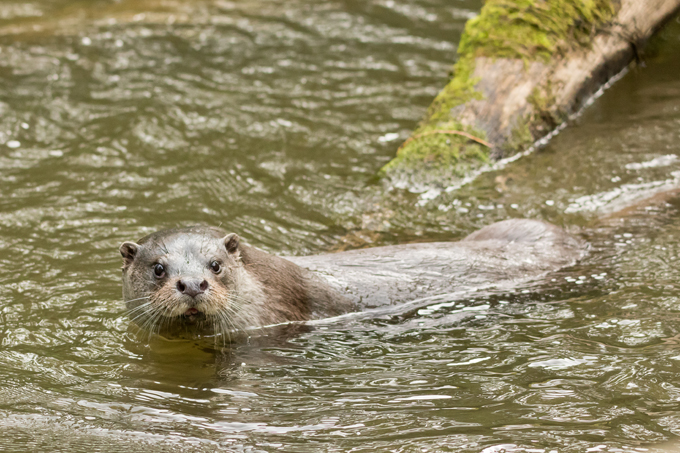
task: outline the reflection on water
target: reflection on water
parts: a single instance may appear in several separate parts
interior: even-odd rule
[[[0,3],[0,446],[6,451],[382,451],[629,451],[674,439],[680,432],[680,338],[677,294],[680,198],[669,195],[597,221],[599,217],[650,194],[677,186],[680,119],[680,25],[674,23],[662,34],[644,69],[634,69],[545,148],[457,190],[436,189],[421,194],[392,189],[384,200],[373,176],[410,132],[445,79],[465,20],[479,10],[479,1],[181,1],[36,0]],[[452,239],[498,219],[521,216],[547,219],[584,235],[591,243],[591,254],[583,263],[512,292],[480,291],[397,316],[351,319],[219,351],[199,341],[140,340],[122,314],[117,244],[163,227],[204,222],[237,231],[250,243],[276,253],[301,254],[330,250],[344,240],[391,242]],[[381,216],[361,216],[367,208],[380,210]]]

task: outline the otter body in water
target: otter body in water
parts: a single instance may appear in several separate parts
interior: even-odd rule
[[[119,249],[123,258],[123,294],[132,319],[150,330],[173,325],[193,325],[204,333],[224,332],[293,321],[305,321],[453,292],[459,288],[530,277],[574,263],[583,253],[585,243],[570,236],[559,228],[541,221],[514,219],[490,225],[457,242],[422,243],[383,247],[304,257],[281,258],[241,243],[237,235],[212,227],[199,226],[155,232],[136,243],[124,242]]]

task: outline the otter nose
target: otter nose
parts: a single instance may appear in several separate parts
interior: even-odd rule
[[[195,297],[200,294],[204,293],[208,288],[209,284],[205,279],[201,280],[197,279],[184,279],[177,282],[177,289],[180,293],[185,294],[191,297]]]

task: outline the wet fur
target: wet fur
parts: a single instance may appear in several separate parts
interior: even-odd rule
[[[135,243],[126,243],[120,248],[124,259],[123,272],[123,294],[132,320],[147,331],[159,333],[184,328],[206,334],[218,333],[230,336],[236,333],[245,333],[248,328],[310,319],[314,307],[329,307],[318,315],[329,316],[349,311],[354,308],[348,300],[316,276],[288,261],[240,243],[228,254],[224,243],[226,232],[208,227],[192,227],[154,233]],[[169,256],[186,261],[196,260],[195,255],[205,258],[206,263],[218,249],[225,266],[219,276],[204,272],[200,275],[209,281],[209,289],[193,298],[177,291],[177,283],[182,274],[160,279],[154,278],[151,270],[155,264]],[[200,308],[200,315],[188,317],[185,313],[191,307]]]
[[[437,294],[445,294],[463,286],[521,279],[534,276],[572,264],[584,254],[585,244],[557,227],[540,221],[513,219],[487,226],[459,242],[408,244],[305,257],[281,258],[238,242],[238,237],[216,228],[201,226],[157,232],[142,239],[138,244],[124,243],[120,250],[124,258],[123,277],[123,293],[132,320],[150,332],[176,327],[191,327],[200,334],[218,333],[227,336],[255,327],[334,316],[347,312],[393,304]],[[151,274],[154,263],[165,259],[179,267],[192,265],[191,272],[209,280],[209,289],[192,299],[176,290],[178,276],[159,280]],[[205,270],[212,256],[219,256],[224,263],[223,272],[215,276]],[[187,315],[190,302],[201,309],[198,316]]]

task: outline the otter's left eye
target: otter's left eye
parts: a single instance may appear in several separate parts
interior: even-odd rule
[[[217,274],[221,271],[221,267],[220,263],[216,261],[212,261],[210,264],[210,269],[216,274]]]

